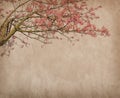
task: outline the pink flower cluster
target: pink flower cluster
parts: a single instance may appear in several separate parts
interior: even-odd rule
[[[47,0],[48,4],[41,3],[42,1],[40,3],[35,1],[31,4],[33,4],[33,6],[28,6],[26,10],[29,12],[30,12],[34,9],[35,3],[37,6],[35,7],[38,11],[42,12],[41,9],[41,7],[43,7],[45,11],[43,11],[44,16],[41,18],[35,19],[34,23],[40,27],[41,28],[46,28],[44,27],[43,27],[43,23],[46,27],[47,30],[47,26],[52,28],[53,25],[58,29],[64,26],[66,26],[61,30],[69,32],[73,31],[79,33],[86,34],[96,37],[94,36],[101,35],[109,35],[108,29],[103,26],[102,28],[98,28],[94,25],[96,24],[92,24],[92,20],[99,19],[99,15],[98,17],[95,13],[96,9],[97,11],[100,7],[101,9],[101,6],[99,6],[95,8],[89,8],[86,2],[84,1],[79,2],[75,2],[75,0],[61,0],[60,4],[59,2],[58,4],[57,0]],[[55,6],[53,2],[56,2],[54,3],[63,7],[58,7],[56,6]],[[57,8],[53,8],[53,6],[55,7]],[[54,24],[53,22],[54,20]],[[56,31],[57,33],[57,30]]]

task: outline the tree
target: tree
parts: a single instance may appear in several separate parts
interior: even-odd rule
[[[0,27],[0,46],[7,45],[7,47],[11,47],[16,39],[18,39],[24,44],[28,44],[23,39],[17,36],[16,37],[16,32],[18,32],[22,34],[28,38],[37,40],[44,44],[46,44],[50,43],[52,39],[61,39],[64,37],[68,39],[70,42],[75,37],[71,34],[75,34],[88,35],[95,37],[98,35],[104,36],[108,36],[109,34],[108,29],[103,26],[102,28],[98,28],[91,22],[95,19],[97,19],[100,17],[96,16],[95,11],[99,8],[101,8],[101,6],[99,6],[95,8],[89,8],[86,2],[88,2],[85,0],[2,0],[4,1],[0,1],[1,6],[0,7],[0,17],[4,19],[4,20]],[[13,9],[8,10],[6,11],[2,5],[5,1],[6,2],[13,5]]]

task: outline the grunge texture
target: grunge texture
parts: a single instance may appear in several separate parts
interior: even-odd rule
[[[73,46],[68,42],[66,40],[58,41],[53,42],[53,44],[47,45],[41,48],[39,42],[35,41],[30,41],[31,45],[22,49],[17,47],[12,52],[9,57],[3,56],[5,57],[0,57],[0,98],[120,98],[120,54],[120,9],[119,4],[120,6],[120,0],[87,0],[91,6],[101,5],[104,7],[96,13],[101,17],[100,19],[101,21],[96,25],[105,25],[109,30],[111,35],[108,37],[101,37],[93,38],[89,36],[85,36],[81,37],[79,42],[78,42]],[[6,9],[9,6],[5,4]],[[0,50],[1,52],[3,48],[1,48]]]

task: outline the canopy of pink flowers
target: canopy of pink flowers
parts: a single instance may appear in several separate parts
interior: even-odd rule
[[[99,6],[95,8],[89,8],[86,2],[87,1],[73,0],[45,0],[47,1],[39,0],[34,0],[26,7],[26,11],[29,13],[35,11],[37,11],[40,17],[37,18],[33,20],[33,24],[38,27],[42,30],[48,30],[53,29],[53,32],[57,32],[59,30],[69,33],[70,32],[74,32],[78,33],[87,34],[92,36],[103,35],[109,35],[109,33],[107,29],[103,26],[102,28],[97,28],[95,24],[92,23],[92,21],[99,18],[100,17],[96,16],[95,11],[99,8],[101,8],[101,6]]]

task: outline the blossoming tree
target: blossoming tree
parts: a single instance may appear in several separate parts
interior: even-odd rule
[[[16,35],[16,33],[20,33],[27,37],[28,38],[40,41],[41,43],[46,44],[50,43],[53,39],[60,39],[65,38],[69,40],[70,42],[74,38],[74,34],[89,35],[93,37],[95,37],[98,35],[104,36],[108,36],[109,34],[108,30],[104,27],[98,28],[94,25],[92,21],[99,18],[95,13],[96,10],[102,6],[99,6],[95,8],[89,8],[86,2],[88,1],[84,0],[3,0],[1,1],[0,2],[0,19],[3,19],[4,20],[0,27],[0,46],[6,45],[7,47],[11,47],[16,39],[19,39],[23,44],[27,44],[26,43],[22,37]],[[14,7],[9,10],[6,11],[6,8],[4,8],[3,3],[5,3],[5,2],[12,5]]]

